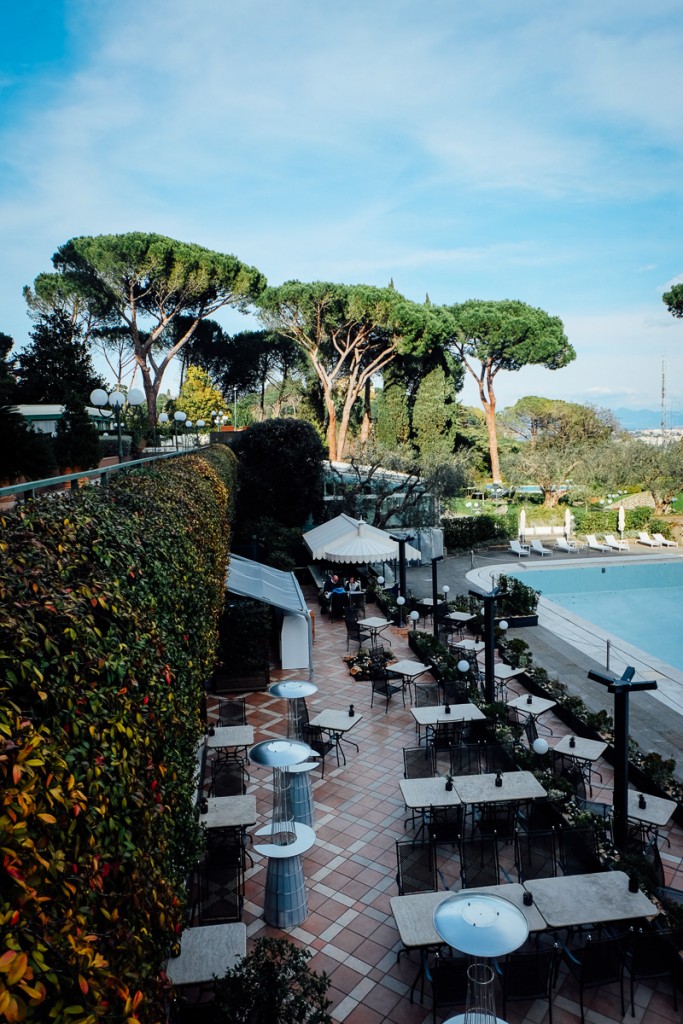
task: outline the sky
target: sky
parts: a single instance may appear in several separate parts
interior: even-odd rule
[[[561,318],[578,358],[559,372],[532,367],[497,377],[500,409],[531,393],[621,409],[660,409],[663,365],[668,420],[683,423],[683,322],[669,315],[661,294],[683,278],[683,60],[683,10],[679,0],[572,0],[478,0],[258,0],[26,0],[5,6],[0,44],[0,326],[22,348],[31,328],[21,289],[51,267],[52,253],[72,236],[151,231],[232,254],[262,271],[273,286],[290,279],[393,285],[409,299],[447,305],[471,299],[520,299]],[[237,313],[219,319],[230,332],[253,326]],[[475,388],[468,382],[462,400],[476,405]]]

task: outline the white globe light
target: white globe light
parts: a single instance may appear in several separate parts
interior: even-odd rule
[[[499,629],[504,631],[508,629],[509,627],[509,623],[505,620],[501,620],[498,624]]]
[[[205,426],[205,422],[202,418],[196,421],[196,426],[201,429]]]
[[[444,594],[448,594],[450,590],[450,587],[447,585],[443,585],[442,590]]]
[[[158,416],[159,423],[164,424],[168,423],[169,421],[169,417],[167,413],[163,412]]]
[[[463,673],[467,673],[470,669],[470,664],[466,659],[461,659],[457,664],[457,668],[459,672]]]
[[[405,603],[405,598],[402,596],[398,596],[396,600],[397,600],[397,604],[402,607]]]
[[[125,397],[122,393],[118,391],[113,391],[108,397],[110,406],[114,409],[120,409],[125,403]]]
[[[139,389],[134,388],[129,390],[127,395],[128,403],[132,406],[137,406],[142,405],[145,401],[145,393]]]
[[[92,391],[90,395],[90,401],[93,406],[100,408],[104,406],[108,403],[108,393],[102,389],[98,388]]]
[[[193,425],[193,421],[189,419],[186,419],[185,424],[185,425],[187,428],[191,428]]]
[[[533,741],[532,748],[534,752],[538,755],[546,755],[550,747],[545,739],[539,737]]]
[[[185,412],[179,411],[174,412],[174,419],[178,424],[182,423],[186,420],[187,416]]]
[[[420,616],[418,611],[414,610],[412,611],[411,611],[409,616],[413,622],[417,622]]]
[[[382,576],[378,576],[380,577],[377,577],[377,582],[380,586],[384,584],[385,580],[386,579]]]

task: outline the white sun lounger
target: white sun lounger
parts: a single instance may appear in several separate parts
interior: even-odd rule
[[[629,551],[629,545],[627,541],[617,539],[612,535],[605,535],[604,538],[605,543],[612,549],[620,551]]]
[[[677,547],[679,546],[677,542],[664,537],[662,533],[653,533],[653,539],[659,542],[661,546],[670,547]]]
[[[612,549],[608,545],[599,543],[595,535],[586,535],[586,544],[588,549],[609,553]]]
[[[532,539],[530,543],[531,551],[542,556],[547,555],[552,556],[553,551],[549,548],[543,546],[540,540],[536,539]]]
[[[530,556],[530,549],[529,545],[521,543],[520,541],[510,540],[509,545],[509,551],[520,557]]]
[[[577,544],[574,540],[569,540],[564,538],[561,538],[556,541],[554,546],[556,550],[571,554],[572,553],[577,553],[578,555],[579,549]]]
[[[663,546],[661,541],[650,537],[647,531],[640,531],[638,534],[638,543],[651,547],[659,547]]]

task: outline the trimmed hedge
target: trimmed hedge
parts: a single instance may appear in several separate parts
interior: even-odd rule
[[[229,552],[229,509],[235,462],[230,451],[222,447],[117,476],[106,489],[84,487],[67,499],[30,502],[0,520],[0,694],[0,744],[2,880],[0,918],[4,955],[0,956],[0,1019],[90,1024],[94,1022],[157,1022],[165,1018],[160,967],[183,925],[185,877],[202,844],[193,805],[203,683],[213,664]]]

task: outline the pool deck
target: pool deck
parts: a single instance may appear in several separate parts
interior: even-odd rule
[[[513,633],[529,645],[535,662],[568,686],[571,692],[580,695],[591,710],[612,709],[613,699],[603,687],[587,678],[588,671],[605,671],[606,640],[611,639],[610,670],[619,676],[627,665],[635,666],[637,679],[657,679],[658,690],[639,693],[630,703],[630,733],[644,751],[656,751],[677,762],[676,776],[683,782],[683,723],[678,716],[683,715],[683,674],[675,669],[559,607],[549,600],[540,598],[538,627],[516,628]],[[511,561],[507,549],[500,547],[447,558],[438,563],[438,589],[447,584],[450,588],[449,598],[472,588],[490,591],[493,576],[518,571],[520,560]],[[562,562],[575,568],[584,565],[609,565],[676,561],[683,556],[673,549],[663,552],[634,549],[631,553],[622,555],[565,556],[557,554],[541,563],[540,558],[523,559],[523,566],[541,571]],[[431,564],[407,569],[407,585],[415,596],[431,596]]]

